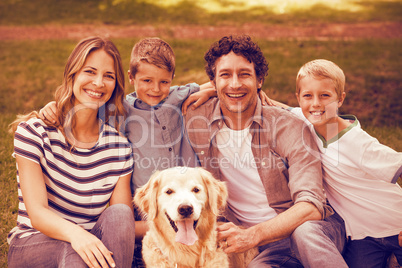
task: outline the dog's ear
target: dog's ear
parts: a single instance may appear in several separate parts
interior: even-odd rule
[[[160,182],[160,171],[155,171],[147,183],[143,186],[136,190],[134,198],[134,202],[141,210],[147,214],[147,219],[152,220],[156,218],[157,212],[158,207],[157,202],[158,191]]]
[[[225,182],[220,181],[214,178],[212,174],[206,170],[202,168],[197,168],[199,169],[205,185],[208,195],[208,202],[212,212],[217,216],[218,214],[219,216],[219,211],[220,209],[225,207],[228,194]]]

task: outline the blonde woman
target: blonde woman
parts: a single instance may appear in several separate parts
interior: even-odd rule
[[[124,86],[124,73],[119,52],[113,43],[98,37],[93,37],[81,40],[71,53],[65,68],[63,83],[56,91],[55,98],[58,111],[57,116],[60,124],[56,126],[38,119],[36,111],[20,117],[12,125],[14,136],[14,155],[16,159],[19,201],[17,225],[10,233],[8,239],[10,246],[8,257],[8,267],[131,267],[134,248],[134,220],[132,210],[130,184],[133,162],[131,148],[126,138],[108,124],[117,126],[123,122],[125,115],[123,106]]]

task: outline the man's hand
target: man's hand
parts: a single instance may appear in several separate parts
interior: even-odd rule
[[[219,225],[217,229],[218,231],[218,240],[223,246],[225,253],[239,253],[244,252],[256,246],[257,244],[255,240],[255,234],[251,234],[249,229],[242,228],[230,222]]]
[[[45,120],[47,120],[52,123],[58,123],[57,115],[57,111],[56,102],[54,101],[50,102],[45,106],[39,112],[40,119]]]

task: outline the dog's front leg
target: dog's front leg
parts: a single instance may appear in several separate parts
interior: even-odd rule
[[[222,249],[218,248],[217,251],[213,252],[210,253],[205,255],[205,260],[204,265],[200,266],[203,267],[207,268],[214,267],[225,268],[229,268],[229,262],[228,257],[226,253],[224,253]]]
[[[175,264],[170,262],[163,254],[159,247],[154,242],[149,234],[146,234],[143,240],[142,254],[146,267],[153,268],[176,268]]]

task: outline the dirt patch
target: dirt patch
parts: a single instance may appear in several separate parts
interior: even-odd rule
[[[313,26],[298,26],[276,25],[254,24],[247,24],[240,27],[228,26],[191,26],[187,25],[171,26],[132,25],[128,26],[103,25],[99,26],[95,25],[79,25],[57,26],[52,25],[42,26],[0,26],[0,40],[35,40],[58,39],[81,39],[88,36],[95,35],[104,36],[110,38],[126,38],[152,36],[158,36],[164,38],[191,39],[218,38],[228,34],[247,34],[255,38],[273,40],[283,38],[287,38],[306,39],[311,38],[327,40],[328,39],[348,39],[373,38],[402,38],[402,22],[370,22],[368,23],[359,23],[347,24],[343,23],[333,24],[321,24]]]

